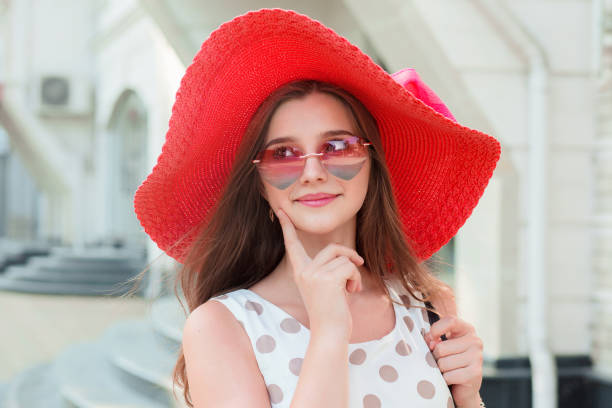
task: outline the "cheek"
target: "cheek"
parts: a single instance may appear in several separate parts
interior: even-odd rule
[[[272,187],[268,183],[263,183],[264,187],[265,194],[264,196],[272,208],[276,209],[281,205],[287,200],[287,194],[285,190],[280,190],[276,188]]]
[[[359,196],[360,201],[364,200],[367,193],[370,175],[370,163],[368,162],[367,164],[357,176],[356,176],[354,185],[354,191],[357,196]]]

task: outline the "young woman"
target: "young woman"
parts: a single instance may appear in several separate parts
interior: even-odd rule
[[[495,138],[457,124],[447,108],[410,68],[390,76],[352,44],[318,22],[292,11],[263,9],[232,19],[210,35],[187,70],[176,97],[166,142],[155,168],[135,194],[135,210],[146,232],[167,253],[183,264],[177,278],[190,310],[173,379],[184,387],[185,402],[194,407],[483,407],[479,394],[482,377],[482,342],[470,324],[456,316],[452,292],[421,263],[446,243],[465,222],[486,187],[501,153]],[[426,305],[432,304],[441,318],[430,326]]]

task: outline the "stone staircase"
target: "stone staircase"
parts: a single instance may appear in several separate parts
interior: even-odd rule
[[[0,238],[0,273],[9,266],[14,265],[18,265],[26,263],[29,258],[33,256],[39,256],[48,255],[50,251],[50,246],[47,244],[42,242],[10,240],[5,238]]]
[[[113,325],[95,342],[73,344],[60,353],[54,360],[31,367],[20,373],[8,383],[0,386],[0,408],[128,408],[152,408],[171,407],[184,408],[181,389],[176,389],[177,401],[173,397],[171,377],[181,341],[182,329],[185,319],[182,309],[173,295],[155,300],[151,306],[150,314],[144,319],[129,319]]]
[[[28,257],[24,264],[10,264],[0,271],[0,290],[6,290],[33,293],[61,294],[70,295],[122,295],[129,291],[132,286],[125,282],[139,273],[147,265],[143,252],[136,249],[105,247],[88,248],[78,251],[71,248],[56,247],[48,249],[48,255],[36,255]],[[137,293],[142,294],[147,283],[146,277],[141,284]]]

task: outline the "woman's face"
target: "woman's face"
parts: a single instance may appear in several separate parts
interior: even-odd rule
[[[363,203],[367,192],[370,167],[370,158],[368,153],[362,165],[344,172],[333,171],[341,177],[332,174],[325,168],[318,156],[311,156],[305,159],[304,168],[298,179],[287,187],[272,184],[262,178],[265,191],[265,197],[273,209],[283,208],[297,229],[307,232],[318,234],[330,233],[353,219]],[[325,141],[358,134],[353,125],[349,109],[333,96],[324,93],[314,92],[302,98],[289,100],[279,106],[271,119],[265,145],[275,139],[291,137],[291,140],[270,144],[266,149],[280,148],[284,146],[297,147],[303,154],[316,153]],[[324,193],[336,196],[323,203],[314,203],[300,198],[306,195]],[[346,130],[347,135],[325,136],[324,132]]]

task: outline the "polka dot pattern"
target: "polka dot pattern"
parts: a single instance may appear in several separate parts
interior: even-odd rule
[[[259,303],[254,301],[250,301],[250,300],[245,303],[245,307],[247,310],[251,310],[256,312],[259,316],[260,315],[263,313],[263,306]]]
[[[431,382],[426,380],[423,380],[418,382],[417,387],[417,391],[420,396],[426,399],[431,399],[434,397],[435,393],[435,387]]]
[[[422,336],[429,330],[428,320],[423,320],[425,314],[417,306],[423,306],[422,302],[391,289],[397,323],[393,331],[381,339],[348,344],[349,380],[349,408],[389,408],[411,406],[427,408],[454,408],[452,397],[435,359]],[[252,344],[258,366],[265,381],[272,408],[289,408],[299,378],[310,339],[310,331],[280,307],[249,290],[241,289],[214,298],[227,306],[244,329]]]
[[[397,380],[398,378],[398,374],[397,370],[393,367],[389,365],[383,365],[379,370],[380,377],[385,381],[389,382],[393,382]]]
[[[435,358],[431,352],[432,351],[428,351],[425,356],[425,359],[428,365],[433,368],[438,368],[437,362],[436,362]]]
[[[283,331],[287,333],[296,333],[300,331],[301,326],[299,322],[296,319],[292,318],[286,318],[281,321],[280,326]]]
[[[372,394],[367,394],[363,399],[363,408],[381,408],[381,402],[379,398],[376,395]]]
[[[414,327],[414,322],[410,316],[405,316],[404,315],[403,320],[409,332],[413,332],[412,331]]]
[[[400,340],[396,345],[395,350],[397,354],[401,356],[405,356],[409,355],[412,351],[410,347],[404,340]]]
[[[425,309],[421,309],[422,315],[424,321],[427,322],[429,321],[428,311]]]
[[[261,353],[270,353],[275,350],[276,344],[276,343],[273,337],[269,335],[262,335],[257,339],[256,346],[257,350]]]
[[[289,371],[294,374],[294,375],[299,376],[301,369],[303,361],[303,358],[294,358],[289,361]]]
[[[349,356],[349,362],[354,365],[361,365],[365,361],[367,354],[364,349],[358,348],[357,347]]]
[[[283,401],[283,394],[282,390],[279,385],[273,384],[271,384],[267,386],[268,395],[271,403],[276,404],[277,404]]]

